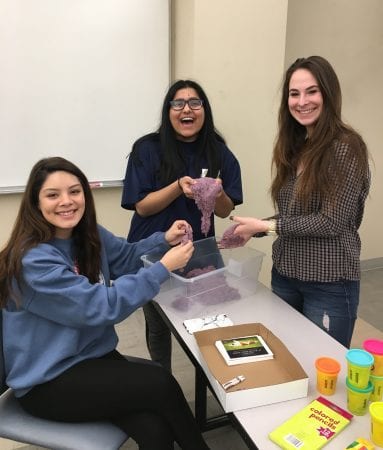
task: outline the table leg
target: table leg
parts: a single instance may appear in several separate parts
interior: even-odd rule
[[[224,413],[218,416],[207,418],[207,395],[208,387],[214,396],[215,396],[214,390],[210,387],[208,380],[203,370],[187,346],[158,303],[154,302],[155,307],[167,324],[171,332],[176,339],[195,368],[195,417],[201,431],[208,431],[231,423],[230,416],[232,415]]]
[[[207,384],[203,372],[200,367],[195,366],[195,416],[197,423],[202,431],[206,430],[207,420]]]

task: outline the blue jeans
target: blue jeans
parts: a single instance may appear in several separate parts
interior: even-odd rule
[[[333,282],[306,282],[296,279],[283,276],[273,267],[271,285],[272,291],[295,309],[301,313],[346,347],[349,348],[355,323],[359,301],[360,282],[345,280]]]

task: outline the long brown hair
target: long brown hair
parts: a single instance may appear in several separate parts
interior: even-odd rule
[[[361,137],[354,129],[343,122],[341,117],[342,97],[339,80],[333,68],[327,60],[319,56],[312,56],[298,59],[287,69],[283,82],[281,103],[279,109],[278,124],[279,129],[274,147],[272,165],[274,175],[270,191],[272,199],[275,205],[279,192],[288,179],[297,172],[298,163],[304,168],[297,182],[296,199],[306,205],[314,191],[321,199],[326,197],[334,200],[337,187],[342,186],[342,181],[347,174],[342,170],[338,170],[337,163],[334,157],[334,146],[338,142],[348,143],[349,159],[354,161],[360,176],[365,176],[368,170],[368,153],[366,145]],[[288,108],[289,88],[290,80],[294,72],[299,69],[307,69],[315,78],[323,98],[323,106],[321,114],[311,134],[307,136],[306,127],[298,123],[292,116]],[[335,166],[335,170],[329,170],[331,165]],[[334,180],[334,172],[338,179]]]
[[[27,251],[41,243],[50,241],[55,235],[55,227],[44,218],[39,208],[39,195],[41,188],[50,173],[61,171],[70,173],[78,178],[83,188],[85,200],[85,208],[84,215],[73,231],[74,251],[80,273],[88,277],[93,284],[99,280],[101,245],[97,225],[95,207],[92,193],[87,178],[79,168],[69,161],[60,157],[43,158],[35,164],[31,171],[22,199],[18,213],[10,238],[0,254],[0,307],[4,307],[10,295],[15,294],[12,288],[14,280],[20,285],[22,274],[22,259]]]

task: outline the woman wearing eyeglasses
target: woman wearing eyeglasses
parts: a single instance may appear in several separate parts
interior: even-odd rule
[[[217,183],[222,183],[222,189],[216,199],[214,214],[222,218],[228,217],[235,206],[242,203],[242,188],[240,167],[236,158],[226,145],[224,139],[215,129],[210,105],[207,96],[200,85],[190,80],[179,80],[170,87],[164,99],[160,127],[156,132],[143,136],[135,142],[128,160],[121,204],[124,209],[135,210],[128,236],[128,241],[135,242],[157,231],[167,230],[176,218],[186,220],[192,227],[194,241],[215,235],[213,216],[211,222],[211,228],[206,236],[201,231],[201,213],[196,206],[190,186],[196,178],[200,178],[202,169],[208,169],[207,177],[217,178]],[[151,358],[171,371],[171,338],[169,330],[151,302],[143,307],[146,321],[146,341]]]

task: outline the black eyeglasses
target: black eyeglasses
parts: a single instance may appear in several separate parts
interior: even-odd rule
[[[186,104],[193,110],[199,110],[202,106],[204,101],[198,98],[191,98],[187,100],[183,99],[177,99],[170,101],[170,104],[173,110],[183,110]]]

